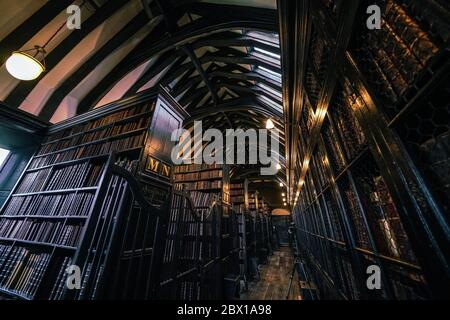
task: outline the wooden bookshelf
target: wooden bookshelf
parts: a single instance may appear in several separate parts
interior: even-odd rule
[[[203,271],[200,282],[200,296],[206,299],[227,297],[231,298],[239,293],[239,279],[240,275],[239,264],[239,237],[238,216],[233,209],[230,195],[233,191],[230,187],[228,167],[220,165],[194,164],[190,165],[182,165],[174,167],[174,189],[185,193],[191,199],[196,215],[200,221],[200,243],[199,260]]]
[[[41,147],[29,163],[0,212],[0,294],[19,299],[92,299],[104,296],[141,297],[151,295],[154,291],[139,287],[132,294],[123,287],[120,291],[117,286],[125,281],[129,285],[139,277],[156,279],[149,266],[158,264],[150,253],[150,258],[132,254],[121,257],[119,252],[134,252],[138,250],[153,253],[153,237],[160,222],[158,216],[149,217],[149,213],[167,202],[169,196],[171,167],[168,163],[169,155],[161,150],[152,149],[155,136],[170,135],[172,127],[163,128],[168,131],[155,133],[155,123],[168,113],[181,124],[184,113],[163,91],[152,90],[130,99],[112,104],[50,127]],[[82,286],[80,290],[68,290],[65,285],[66,268],[71,265],[79,266],[82,274]],[[144,203],[156,206],[143,216],[143,207],[137,203]],[[103,283],[103,277],[107,274],[116,279],[113,284]],[[129,264],[147,266],[141,273]],[[162,170],[154,170],[154,161],[160,161]],[[110,268],[113,260],[116,272]],[[151,158],[153,167],[148,166]],[[137,236],[142,239],[136,244]],[[131,192],[131,187],[139,191]]]

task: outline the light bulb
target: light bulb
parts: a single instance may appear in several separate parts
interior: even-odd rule
[[[276,169],[279,170],[281,169],[281,165],[279,163],[276,165]]]
[[[34,57],[27,54],[23,52],[13,52],[11,56],[7,59],[6,64],[6,68],[9,73],[14,77],[20,80],[30,81],[38,78],[45,69],[44,65]]]
[[[275,126],[272,120],[270,119],[269,118],[266,122],[266,129],[270,130],[274,128]]]
[[[283,183],[280,182],[279,185],[281,187],[283,187]]]

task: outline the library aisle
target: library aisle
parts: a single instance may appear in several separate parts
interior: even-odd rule
[[[288,300],[301,300],[299,289],[299,284],[298,275],[295,274],[291,289],[290,291],[289,286],[290,276],[293,268],[294,258],[292,254],[292,250],[288,247],[281,247],[273,251],[273,255],[268,258],[268,262],[265,264],[260,266],[259,275],[260,273],[260,279],[256,281],[251,281],[248,286],[248,291],[242,295],[241,299],[246,300],[285,300],[289,290],[289,297]]]
[[[175,302],[285,300],[292,270],[295,274],[289,298],[299,303],[309,300],[450,300],[450,0],[0,0],[0,300],[31,301],[166,300]],[[288,250],[288,244],[295,248],[295,256]]]

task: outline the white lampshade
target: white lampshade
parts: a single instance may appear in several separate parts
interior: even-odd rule
[[[270,130],[274,128],[275,126],[272,120],[270,119],[269,118],[266,122],[266,129]]]
[[[22,52],[13,52],[11,56],[7,59],[6,64],[7,71],[14,77],[18,79],[27,81],[37,79],[45,69],[44,65],[38,60],[32,56],[26,53]]]

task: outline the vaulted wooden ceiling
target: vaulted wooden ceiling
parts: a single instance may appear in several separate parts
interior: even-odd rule
[[[203,120],[204,128],[264,128],[267,119],[271,117],[280,133],[282,169],[274,179],[285,182],[284,116],[283,108],[278,17],[275,0],[253,0],[249,1],[223,0],[194,1],[182,0],[49,0],[25,0],[12,3],[0,2],[1,21],[0,26],[0,100],[11,106],[33,114],[44,120],[56,123],[119,99],[131,96],[157,85],[164,86],[191,116],[186,122],[187,127],[195,120]],[[47,55],[45,60],[47,71],[35,81],[23,82],[14,79],[7,72],[4,63],[12,51],[45,44],[55,32],[59,33],[46,45]],[[66,9],[71,4],[77,4],[81,9],[82,24],[80,30],[70,30],[64,27],[68,16]],[[235,173],[240,176],[252,176],[252,171],[247,169]]]

